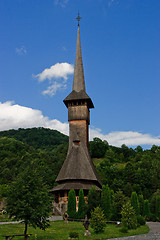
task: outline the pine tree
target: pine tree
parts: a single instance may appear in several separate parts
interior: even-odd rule
[[[156,199],[156,208],[155,206],[156,212],[156,216],[158,221],[160,221],[160,196],[157,196]]]
[[[86,206],[85,205],[85,201],[83,189],[80,189],[79,191],[79,195],[78,210],[78,218],[83,219],[84,219],[85,215]]]
[[[131,203],[131,205],[134,209],[137,217],[139,214],[139,204],[137,194],[136,192],[132,192],[130,201]]]
[[[144,210],[143,215],[147,220],[149,218],[150,214],[149,201],[148,200],[144,200]]]
[[[120,220],[122,215],[121,216],[122,207],[126,201],[126,197],[125,196],[121,190],[119,190],[115,192],[113,201],[112,216],[112,220]]]
[[[150,210],[152,214],[156,215],[156,208],[155,210],[156,206],[156,200],[157,196],[160,196],[160,190],[158,189],[152,196],[150,204]]]
[[[93,208],[95,209],[91,211],[91,228],[93,228],[94,232],[97,233],[104,232],[104,231],[106,224],[105,217],[103,212],[101,208],[99,207],[95,207],[97,208]]]
[[[111,197],[111,206],[113,204],[114,196],[114,191],[112,190],[110,191]]]
[[[75,218],[76,216],[76,196],[75,191],[76,190],[72,189],[69,191],[68,198],[67,212],[69,216],[69,218]]]
[[[133,207],[132,205],[131,207],[131,203],[129,201],[127,202],[123,205],[121,215],[122,213],[121,223],[122,221],[122,226],[128,229],[135,229],[137,226],[137,220],[135,211]]]
[[[88,198],[87,213],[87,215],[90,219],[91,214],[91,210],[92,210],[97,207],[100,203],[100,196],[99,192],[94,189],[96,188],[92,186],[92,187],[89,191]]]
[[[112,218],[114,210],[114,191],[112,190],[110,190],[111,202],[111,213],[110,218],[112,221]]]
[[[104,214],[107,220],[111,219],[110,218],[111,212],[111,195],[110,188],[109,188],[107,184],[107,186],[103,185],[102,187],[101,200],[101,205],[102,209],[104,212]]]
[[[144,199],[142,193],[141,196],[140,194],[138,198],[139,204],[139,212],[141,216],[143,216],[144,208]]]

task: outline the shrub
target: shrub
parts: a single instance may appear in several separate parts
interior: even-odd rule
[[[154,214],[150,214],[150,221],[156,222],[157,220],[156,215]]]
[[[135,229],[137,226],[137,220],[136,215],[134,209],[131,205],[129,201],[123,205],[121,215],[122,213],[122,220],[121,218],[122,226],[127,228],[130,229]]]
[[[120,229],[120,232],[125,233],[129,232],[128,231],[128,228],[124,226],[123,225]]]
[[[139,225],[145,225],[146,222],[144,217],[139,215],[137,217],[137,221]]]
[[[91,210],[91,226],[93,229],[95,233],[103,232],[106,225],[105,218],[104,214],[100,207],[96,207],[92,212]]]

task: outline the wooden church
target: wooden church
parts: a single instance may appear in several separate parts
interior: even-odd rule
[[[90,156],[89,151],[89,135],[90,113],[90,108],[94,108],[93,102],[86,92],[85,85],[82,56],[81,50],[80,37],[79,22],[80,18],[78,14],[78,26],[77,41],[76,54],[74,74],[73,85],[72,91],[63,101],[68,109],[69,133],[69,144],[67,156],[61,169],[56,180],[58,185],[52,189],[54,196],[55,203],[61,212],[65,212],[67,209],[68,193],[70,189],[74,189],[76,193],[76,199],[78,204],[78,198],[79,190],[83,189],[85,197],[89,194],[88,193],[93,185],[97,191],[101,191],[102,185],[101,181],[97,173]]]

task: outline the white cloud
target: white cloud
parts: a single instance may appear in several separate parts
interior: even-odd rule
[[[124,144],[128,146],[148,145],[154,145],[152,144],[159,145],[160,145],[160,138],[158,137],[151,136],[150,134],[143,134],[138,132],[128,131],[117,131],[109,133],[105,135],[102,133],[100,129],[90,129],[90,138],[93,139],[94,137],[98,137],[103,140],[107,140],[107,142],[111,145],[119,147],[123,145],[121,144]]]
[[[21,48],[16,48],[16,53],[21,56],[24,55],[28,54],[27,53],[27,51],[25,47],[23,46],[19,47]]]
[[[45,90],[41,93],[44,95],[48,95],[52,96],[55,95],[58,89],[62,89],[63,88],[64,89],[68,86],[64,83],[66,82],[60,83],[55,82]]]
[[[47,68],[40,73],[36,75],[32,75],[37,78],[38,78],[39,82],[42,82],[48,79],[50,84],[48,88],[42,92],[43,95],[47,95],[45,94],[52,96],[58,91],[56,90],[64,89],[67,87],[66,82],[70,74],[71,76],[74,72],[74,68],[73,65],[65,62],[66,63],[57,63],[49,68]]]
[[[0,131],[5,130],[23,128],[39,127],[43,127],[57,130],[63,133],[68,135],[68,123],[62,123],[56,119],[51,120],[47,117],[43,116],[42,112],[39,110],[21,106],[16,104],[13,103],[15,102],[7,101],[9,102],[1,103],[0,101]]]
[[[49,68],[47,68],[43,71],[35,76],[36,77],[38,78],[40,82],[41,82],[47,79],[51,80],[52,79],[58,79],[62,78],[66,80],[68,79],[68,75],[72,75],[74,71],[74,69],[73,65],[65,62],[66,63],[57,63]]]
[[[0,101],[0,131],[5,130],[23,128],[39,127],[43,127],[57,130],[67,135],[69,134],[69,127],[68,123],[63,123],[56,119],[52,119],[52,120],[42,114],[43,113],[39,110],[34,109],[18,105],[19,104],[14,104],[14,102],[8,101],[9,102],[1,103]],[[144,134],[137,132],[130,131],[124,132],[116,131],[118,132],[113,132],[106,134],[106,135],[102,133],[100,129],[91,128],[90,131],[90,139],[91,141],[94,137],[98,137],[103,140],[107,140],[110,145],[116,146],[120,147],[122,144],[126,144],[127,146],[148,145],[160,145],[160,138],[152,136],[149,134]]]

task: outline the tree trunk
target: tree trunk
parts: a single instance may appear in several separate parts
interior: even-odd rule
[[[24,236],[24,240],[27,240],[28,236],[27,235],[27,231],[28,225],[26,221],[25,223],[25,227]]]

